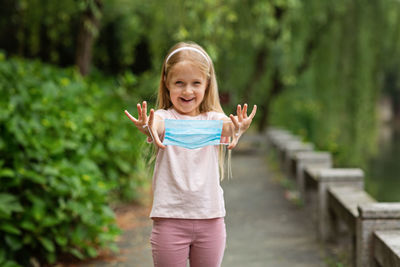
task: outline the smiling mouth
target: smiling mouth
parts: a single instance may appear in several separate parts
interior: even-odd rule
[[[192,101],[193,100],[195,99],[193,98],[190,99],[180,98],[181,100],[182,101],[186,103],[188,103]]]

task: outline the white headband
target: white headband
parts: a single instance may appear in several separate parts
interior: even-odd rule
[[[205,54],[206,53],[204,53],[200,50],[196,48],[192,47],[182,47],[180,48],[179,48],[170,53],[165,62],[167,63],[171,56],[175,54],[180,51],[185,50],[189,50],[194,51],[200,54],[205,58],[208,63],[209,64],[210,64],[209,60]]]

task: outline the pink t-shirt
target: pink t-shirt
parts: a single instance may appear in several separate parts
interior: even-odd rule
[[[223,191],[220,185],[220,179],[218,165],[219,146],[207,146],[195,149],[188,149],[178,146],[169,145],[163,150],[159,149],[156,159],[153,180],[153,194],[154,196],[152,209],[150,217],[178,218],[189,219],[203,219],[225,217],[225,209],[223,195]],[[188,116],[179,114],[172,108],[168,110],[157,110],[154,114],[163,119],[204,120],[221,120],[228,117],[224,113],[212,112],[203,113],[197,116]]]

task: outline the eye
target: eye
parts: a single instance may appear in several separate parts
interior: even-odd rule
[[[201,82],[199,81],[195,81],[194,84],[197,85],[201,85]]]
[[[175,82],[176,85],[182,85],[183,83],[183,82],[178,80],[178,81]]]

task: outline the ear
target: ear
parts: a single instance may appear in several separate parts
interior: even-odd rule
[[[163,81],[164,85],[167,90],[168,92],[169,90],[168,85],[166,77],[166,75],[163,76]]]
[[[167,84],[167,79],[165,79],[165,75],[163,80],[164,84],[164,85],[168,92],[169,92],[168,83]]]
[[[211,82],[211,78],[208,78],[207,81],[206,91],[209,91],[210,84]]]

